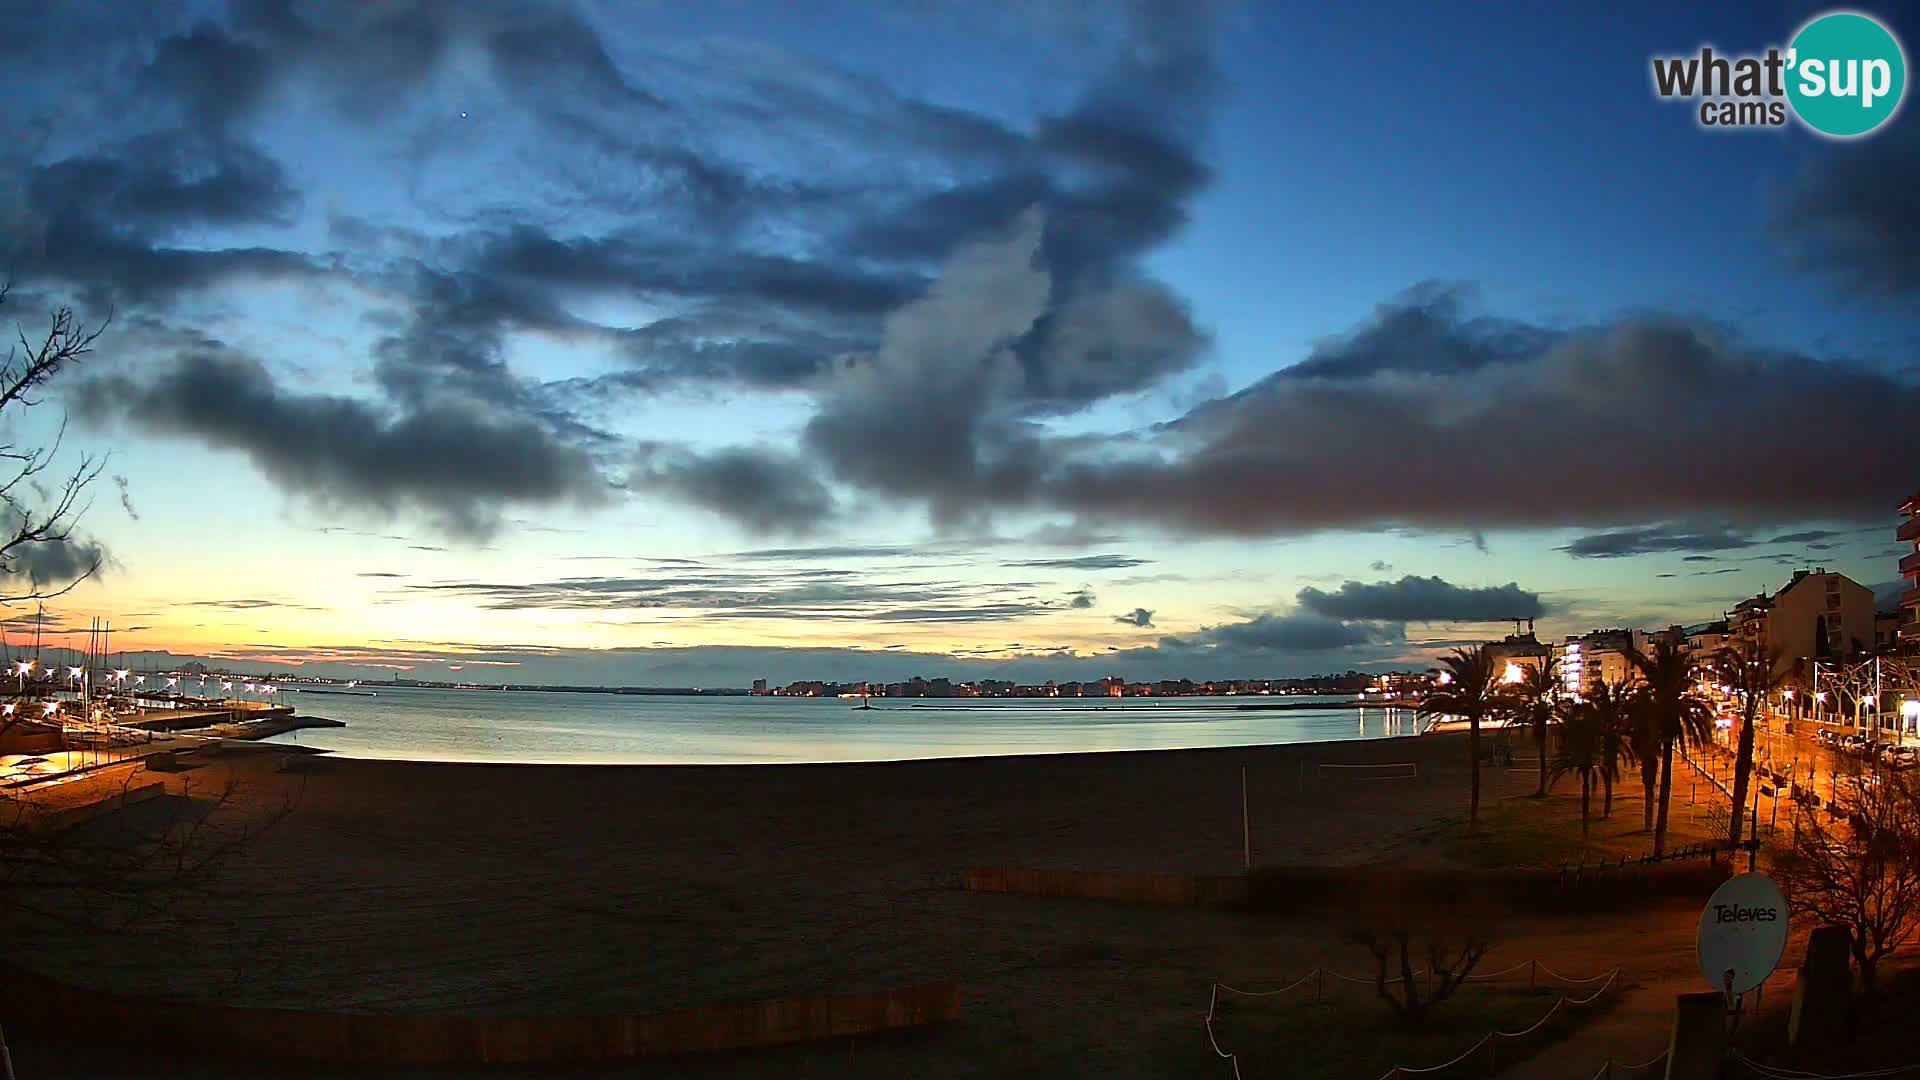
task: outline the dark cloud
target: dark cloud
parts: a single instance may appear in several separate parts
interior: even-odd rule
[[[902,557],[916,554],[916,548],[897,545],[830,545],[814,547],[791,547],[758,549],[732,553],[731,558],[749,560],[807,561],[837,559],[872,559]]]
[[[108,376],[80,385],[72,400],[77,414],[97,420],[114,417],[156,433],[194,436],[212,445],[237,450],[289,492],[320,504],[385,515],[401,509],[421,512],[443,531],[467,537],[483,536],[497,526],[504,505],[596,504],[608,489],[588,456],[534,422],[455,403],[442,403],[430,410],[398,411],[359,399],[295,392],[282,388],[259,361],[229,352],[189,352],[143,378]]]
[[[1115,622],[1139,628],[1152,628],[1154,612],[1150,609],[1136,608],[1131,612],[1113,617]]]
[[[1090,609],[1095,606],[1096,600],[1095,596],[1091,590],[1084,588],[1068,594],[1068,607],[1075,609]]]
[[[1294,612],[1283,614],[1263,614],[1249,620],[1207,628],[1193,635],[1164,639],[1159,643],[1162,649],[1218,649],[1247,654],[1313,653],[1398,642],[1404,635],[1398,628],[1365,621],[1348,621],[1311,612]]]
[[[233,281],[329,282],[381,297],[369,361],[380,406],[330,399],[331,413],[392,440],[446,415],[448,428],[521,423],[528,478],[552,479],[561,456],[624,460],[629,450],[598,418],[618,415],[613,396],[701,384],[821,394],[802,460],[753,450],[660,455],[635,479],[734,517],[756,531],[802,531],[819,520],[833,481],[933,500],[943,524],[956,525],[1031,487],[1039,420],[1152,388],[1193,365],[1208,343],[1182,299],[1146,271],[1142,258],[1177,232],[1211,175],[1199,151],[1219,88],[1212,11],[1151,0],[1127,3],[1087,69],[1099,72],[1048,113],[1019,120],[911,98],[874,80],[770,48],[712,39],[677,51],[605,35],[591,13],[562,4],[446,5],[254,0],[218,18],[182,22],[175,11],[124,28],[133,75],[98,93],[104,111],[153,126],[149,133],[31,166],[27,271],[114,303],[165,306]],[[386,225],[351,207],[329,212],[331,252],[295,237],[303,200],[281,167],[245,136],[275,109],[317,101],[335,108],[400,169],[392,187],[432,225]],[[337,446],[304,471],[254,424],[224,425],[179,401],[178,416],[141,422],[247,450],[276,481],[343,490],[363,471]],[[422,477],[396,479],[362,502],[397,494],[471,530],[492,523],[481,503],[524,496],[523,484],[479,482],[464,496],[429,452]],[[528,339],[617,358],[616,369],[542,385],[514,368],[515,347]],[[457,125],[443,90],[455,56],[484,61],[458,67],[463,93],[490,110],[485,124]],[[456,176],[504,176],[515,182],[457,192]],[[57,32],[35,22],[31,50],[50,51]],[[483,457],[475,472],[499,474],[506,462]],[[944,261],[952,282],[929,284]]]
[[[300,199],[279,165],[254,145],[234,139],[175,131],[143,136],[93,155],[65,158],[37,169],[28,181],[27,199],[33,212],[56,222],[84,220],[89,226],[151,237],[164,236],[195,226],[284,224]]]
[[[1609,558],[1668,552],[1703,552],[1733,550],[1765,544],[1801,544],[1812,550],[1828,550],[1835,546],[1834,540],[1852,535],[1847,530],[1809,529],[1767,537],[1750,535],[1747,531],[1724,526],[1664,524],[1610,531],[1580,536],[1561,549],[1578,558]],[[1684,561],[1712,561],[1712,556],[1688,555]]]
[[[831,491],[807,465],[787,454],[767,449],[738,448],[706,453],[652,445],[643,447],[628,483],[632,489],[658,492],[727,517],[754,533],[802,533],[814,530],[837,515],[837,504]]]
[[[53,279],[82,290],[95,305],[161,302],[242,276],[260,279],[314,279],[325,272],[313,259],[300,253],[257,246],[232,247],[180,242],[189,231],[206,228],[285,224],[300,201],[280,166],[252,144],[228,136],[182,129],[162,131],[30,168],[24,181],[25,201],[19,226],[10,230],[8,255],[22,280]]]
[[[1297,593],[1297,602],[1304,611],[1338,620],[1365,620],[1400,623],[1415,622],[1491,622],[1540,616],[1545,610],[1538,594],[1522,589],[1515,583],[1486,587],[1457,586],[1441,578],[1407,575],[1396,581],[1369,583],[1346,581],[1333,593],[1309,586]]]
[[[138,522],[140,517],[133,504],[128,479],[122,475],[116,474],[112,476],[112,480],[116,487],[123,510],[129,519]]]
[[[1828,276],[1848,293],[1892,301],[1920,294],[1920,140],[1912,124],[1897,125],[1883,136],[1830,146],[1796,181],[1779,204],[1775,225],[1796,265]]]
[[[109,555],[104,545],[96,541],[69,536],[15,545],[0,558],[0,578],[15,582],[24,581],[28,591],[58,590],[86,574],[95,574],[108,563]],[[0,584],[0,590],[16,592],[20,586]],[[8,521],[18,522],[17,514],[11,511],[5,516]],[[12,535],[17,525],[8,525],[8,535]]]
[[[161,100],[173,99],[186,116],[200,118],[220,128],[250,113],[268,93],[276,76],[275,66],[264,50],[234,39],[219,25],[203,21],[183,32],[162,39],[136,81],[140,89]]]
[[[1073,557],[1011,561],[1002,564],[1009,567],[1087,570],[1121,569],[1150,564],[1153,560],[1132,557],[1116,554],[1104,554]]]
[[[307,610],[311,611],[324,609],[284,601],[255,598],[196,601],[186,602],[184,606],[193,607],[207,607],[238,611],[269,609]]]
[[[1577,558],[1604,558],[1625,557],[1658,552],[1701,552],[1737,549],[1751,546],[1756,542],[1740,532],[1722,527],[1697,527],[1666,525],[1656,525],[1584,535],[1560,549]]]
[[[1369,569],[1375,572],[1389,572],[1392,568],[1392,564],[1382,560],[1377,560],[1370,564]]]
[[[1197,332],[1184,335],[1177,364],[1151,374],[1124,356],[1155,339],[1131,329],[1127,320],[1087,314],[1074,305],[1126,310],[1129,302],[1115,291],[1146,287],[1137,283],[1119,285],[1061,306],[1042,250],[1043,216],[1037,209],[1022,217],[1011,233],[957,252],[928,294],[894,314],[873,361],[841,372],[821,390],[819,410],[806,427],[805,444],[842,480],[874,490],[929,502],[937,520],[950,526],[967,523],[998,502],[1016,503],[1032,493],[1046,456],[1031,415],[1137,388],[1189,362],[1200,344]]]
[[[1530,361],[1562,335],[1520,322],[1469,313],[1471,290],[1460,284],[1428,282],[1377,308],[1375,318],[1349,334],[1319,342],[1308,357],[1284,371],[1293,377],[1362,380],[1388,372],[1419,374],[1460,374],[1491,365],[1512,365]]]
[[[1162,431],[1155,454],[1105,446],[1099,460],[1068,445],[1029,448],[1022,460],[1054,460],[1007,499],[1074,508],[1094,522],[1142,521],[1182,531],[1254,535],[1373,525],[1449,528],[1622,524],[1711,513],[1738,523],[1877,518],[1886,492],[1911,486],[1899,463],[1920,455],[1920,436],[1899,419],[1920,404],[1920,391],[1893,377],[1797,354],[1754,350],[1709,327],[1649,317],[1567,335],[1525,362],[1503,362],[1411,379],[1388,371],[1364,379],[1303,377],[1282,371],[1230,399],[1200,407]],[[1802,418],[1734,454],[1726,453],[1725,433],[1760,414]],[[1516,448],[1567,445],[1608,448],[1605,453],[1554,456],[1551,483],[1541,482],[1541,458]],[[1810,399],[1832,405],[1812,414],[1800,406]]]
[[[998,622],[1070,609],[1074,598],[1047,600],[1027,594],[1028,582],[967,583],[946,580],[888,578],[847,569],[740,570],[670,568],[660,574],[628,577],[586,576],[522,583],[455,581],[401,586],[400,596],[460,596],[493,610],[577,610],[656,613],[664,617],[692,617],[703,621],[789,619],[813,622],[840,620],[864,622]]]

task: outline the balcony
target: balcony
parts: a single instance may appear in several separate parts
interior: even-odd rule
[[[1903,609],[1920,605],[1920,586],[1905,591],[1898,597],[1897,606]]]
[[[1900,524],[1896,533],[1896,539],[1901,542],[1907,542],[1920,540],[1920,513],[1915,513]]]
[[[1905,576],[1920,575],[1920,551],[1916,551],[1901,558],[1898,565],[1899,571]]]

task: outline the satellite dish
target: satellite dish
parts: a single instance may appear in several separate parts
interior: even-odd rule
[[[1712,894],[1703,911],[1695,940],[1702,974],[1714,989],[1730,994],[1742,994],[1757,988],[1776,969],[1784,952],[1789,930],[1789,908],[1783,893],[1772,879],[1760,873],[1747,873],[1728,879]]]

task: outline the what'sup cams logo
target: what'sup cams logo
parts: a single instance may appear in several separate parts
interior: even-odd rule
[[[1813,132],[1842,140],[1867,135],[1884,126],[1899,110],[1906,88],[1907,60],[1900,42],[1888,28],[1872,16],[1850,11],[1833,11],[1816,17],[1801,27],[1784,49],[1776,46],[1759,55],[1724,56],[1705,46],[1696,55],[1652,57],[1653,89],[1661,99],[1683,98],[1697,101],[1697,122],[1708,129],[1782,127],[1792,115]]]

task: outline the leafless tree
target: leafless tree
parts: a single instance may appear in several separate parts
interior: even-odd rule
[[[1361,930],[1352,935],[1354,941],[1370,950],[1375,960],[1375,987],[1378,995],[1402,1024],[1409,1027],[1420,1027],[1435,1007],[1450,998],[1462,985],[1488,951],[1491,942],[1484,936],[1470,931],[1455,935],[1426,937],[1419,948],[1413,931],[1403,928],[1384,930]],[[1423,954],[1424,976],[1416,976],[1416,954]]]
[[[1877,963],[1908,940],[1920,925],[1920,784],[1909,774],[1887,771],[1848,776],[1833,804],[1837,814],[1797,811],[1793,839],[1775,858],[1776,873],[1797,912],[1826,924],[1845,927],[1850,933],[1852,953],[1864,992],[1871,997],[1877,989]]]
[[[1464,887],[1437,897],[1407,878],[1391,874],[1378,881],[1356,903],[1349,940],[1369,950],[1374,960],[1376,993],[1401,1023],[1409,1027],[1422,1026],[1434,1008],[1453,996],[1484,957],[1490,946],[1485,898],[1469,895],[1476,890]]]
[[[50,598],[65,594],[97,572],[102,558],[98,549],[70,548],[74,527],[85,511],[83,496],[105,466],[104,459],[85,454],[70,468],[48,475],[58,461],[65,432],[64,420],[49,445],[27,446],[0,440],[0,579],[26,579],[25,592],[13,587],[0,596],[0,604]],[[42,401],[36,394],[61,372],[82,362],[106,328],[107,320],[89,328],[70,307],[59,307],[50,313],[45,333],[30,338],[24,327],[16,326],[17,342],[0,361],[0,432],[12,433],[11,420]],[[36,557],[50,547],[63,553],[58,572],[46,581],[34,569]],[[11,286],[0,284],[0,305],[4,305]]]

